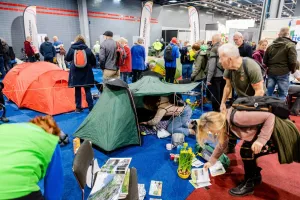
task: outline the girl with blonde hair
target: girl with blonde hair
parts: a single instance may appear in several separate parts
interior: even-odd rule
[[[254,186],[262,182],[262,178],[260,173],[261,169],[257,166],[256,161],[258,157],[277,152],[279,153],[279,160],[281,164],[285,163],[298,162],[300,161],[299,156],[295,151],[295,149],[300,149],[299,138],[299,132],[292,122],[285,120],[280,120],[283,122],[279,125],[286,128],[280,129],[280,133],[278,133],[278,126],[275,127],[275,115],[269,112],[249,111],[239,111],[232,108],[228,110],[226,114],[217,112],[209,112],[202,115],[198,121],[198,126],[197,139],[200,145],[203,145],[207,139],[213,138],[217,144],[217,145],[209,161],[205,163],[204,168],[207,169],[215,164],[220,156],[227,151],[229,139],[237,139],[244,140],[240,152],[244,165],[245,176],[243,181],[236,187],[230,190],[229,193],[234,196],[243,196],[253,194],[254,190]],[[283,154],[289,154],[291,160],[285,160],[281,159]],[[286,151],[289,147],[291,151]],[[283,132],[287,132],[289,134],[284,134]],[[281,146],[285,148],[277,148]]]

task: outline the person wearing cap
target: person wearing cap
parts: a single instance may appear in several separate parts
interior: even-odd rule
[[[144,40],[143,38],[138,38],[138,39],[135,45],[131,48],[132,64],[132,82],[134,82],[138,81],[141,77],[142,72],[146,70],[145,59],[146,61],[146,56],[145,47],[143,46]]]
[[[165,64],[166,76],[165,80],[170,83],[174,83],[174,80],[176,72],[176,61],[178,57],[179,59],[179,49],[177,45],[177,38],[175,37],[173,37],[169,45],[165,48],[164,55]],[[170,59],[169,57],[169,51],[172,50],[172,54]]]
[[[103,68],[103,79],[106,80],[114,78],[120,78],[120,73],[119,68],[116,64],[117,58],[116,56],[117,44],[113,39],[113,32],[109,31],[107,31],[103,34],[105,39],[101,44],[100,47],[100,55],[99,53],[100,61],[100,66],[102,70]]]

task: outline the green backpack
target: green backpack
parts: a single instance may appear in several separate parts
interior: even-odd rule
[[[200,153],[202,158],[206,160],[210,160],[209,159],[212,154],[214,150],[214,147],[213,147],[207,143],[206,142],[204,148],[203,148],[197,143],[195,147],[195,152],[199,152]],[[224,154],[222,154],[218,160],[221,162],[225,170],[230,166],[230,159]]]

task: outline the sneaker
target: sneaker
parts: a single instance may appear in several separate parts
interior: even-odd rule
[[[9,122],[9,119],[5,117],[1,117],[0,120],[5,123]]]
[[[75,113],[79,113],[83,112],[83,109],[81,108],[76,108]]]

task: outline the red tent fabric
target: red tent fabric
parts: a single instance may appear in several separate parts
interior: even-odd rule
[[[46,62],[37,62],[33,63],[23,63],[14,67],[14,68],[10,70],[3,81],[5,87],[3,91],[7,98],[15,103],[20,108],[27,108],[51,115],[55,115],[68,112],[75,110],[75,92],[74,88],[68,88],[68,80],[69,72],[64,71],[54,64]],[[87,107],[87,103],[85,100],[84,90],[82,90],[83,108]]]

